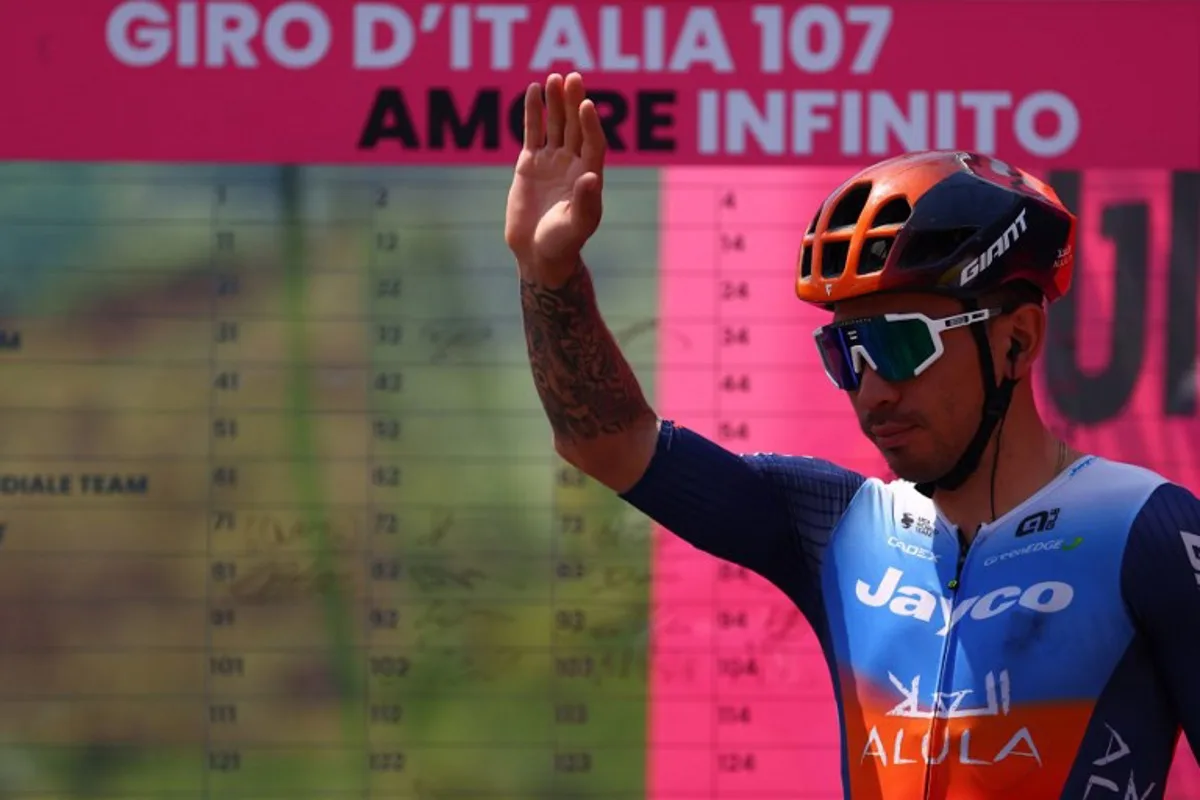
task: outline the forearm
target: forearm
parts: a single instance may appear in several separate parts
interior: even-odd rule
[[[631,368],[600,315],[589,270],[580,262],[562,281],[548,282],[531,270],[521,269],[520,291],[527,348],[535,386],[552,429],[556,448],[564,458],[619,492],[638,480],[653,454],[658,422]]]

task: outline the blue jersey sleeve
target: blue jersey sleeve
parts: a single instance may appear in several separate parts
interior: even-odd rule
[[[813,611],[817,598],[816,574],[828,539],[865,477],[821,459],[767,454],[738,455],[688,429],[663,420],[656,451],[642,479],[621,497],[655,521],[702,551],[744,567],[768,579],[792,596],[806,613]]]
[[[1136,519],[1131,530],[1122,567],[1122,591],[1136,625],[1147,644],[1153,661],[1166,688],[1193,753],[1200,761],[1200,500],[1181,486],[1168,483],[1161,486],[1149,497]]]

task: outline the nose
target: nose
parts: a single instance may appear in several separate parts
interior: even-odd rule
[[[855,393],[855,403],[859,411],[870,413],[898,403],[900,393],[895,385],[883,379],[872,369],[868,366],[864,366],[857,391]]]

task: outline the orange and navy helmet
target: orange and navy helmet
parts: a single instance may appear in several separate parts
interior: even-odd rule
[[[801,300],[827,308],[842,300],[880,292],[937,292],[968,299],[1018,279],[1034,284],[1050,303],[1069,291],[1074,265],[1076,220],[1051,187],[1030,174],[991,157],[963,151],[926,151],[890,158],[865,169],[834,190],[819,207],[802,240],[797,267],[796,292]]]

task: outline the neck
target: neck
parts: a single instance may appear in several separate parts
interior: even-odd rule
[[[1043,425],[1035,410],[1029,409],[1030,413],[1020,413],[1016,407],[1010,409],[1003,428],[994,435],[975,472],[962,486],[954,490],[936,490],[933,499],[943,515],[957,526],[968,543],[973,540],[980,525],[998,518],[1022,503],[1052,480],[1081,454],[1067,446]],[[995,467],[994,517],[992,485],[993,463]]]

